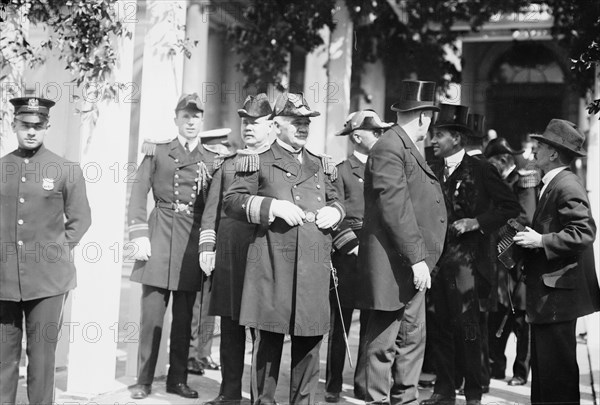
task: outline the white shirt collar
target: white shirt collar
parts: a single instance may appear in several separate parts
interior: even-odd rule
[[[483,154],[481,150],[479,149],[475,149],[473,150],[467,151],[466,153],[470,156],[478,155],[479,154]]]
[[[361,153],[357,151],[354,151],[353,154],[361,163],[365,164],[368,158],[368,155]]]
[[[553,169],[546,173],[542,178],[543,186],[540,192],[539,197],[541,198],[549,183],[562,171],[568,168],[568,166],[562,166]]]
[[[278,138],[276,138],[276,142],[283,148],[288,151],[293,153],[297,153],[301,151],[302,149],[303,148],[297,149],[295,149],[290,145],[282,141]],[[298,158],[302,163],[302,154],[301,152],[298,156]]]
[[[194,139],[190,140],[180,135],[178,135],[178,139],[181,145],[181,146],[185,148],[185,144],[188,143],[188,145],[189,151],[193,151],[197,146],[199,142],[199,137],[195,137]]]
[[[456,169],[463,159],[465,154],[465,151],[466,150],[462,149],[457,152],[456,153],[445,158],[444,157],[445,164],[448,168],[449,172],[451,175],[454,171]]]

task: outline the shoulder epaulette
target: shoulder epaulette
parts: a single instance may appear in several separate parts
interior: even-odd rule
[[[237,151],[237,156],[235,166],[236,172],[243,173],[252,173],[258,171],[260,167],[260,159],[259,154],[255,151],[251,151],[247,149],[242,149]]]
[[[144,154],[148,156],[154,156],[156,152],[156,149],[157,145],[170,143],[173,139],[166,140],[162,140],[154,141],[156,140],[145,139],[141,147],[141,152]]]
[[[337,177],[337,167],[333,160],[331,156],[323,154],[318,155],[321,161],[323,169],[325,174],[329,176],[331,181],[335,181]]]
[[[534,188],[540,183],[541,179],[540,173],[536,170],[518,170],[519,177],[517,185],[522,188]]]
[[[214,158],[213,163],[213,172],[218,170],[222,165],[227,158],[233,157],[237,154],[235,153],[231,153],[233,154],[219,155],[218,155]]]

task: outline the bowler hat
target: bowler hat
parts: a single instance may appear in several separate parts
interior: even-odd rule
[[[445,128],[456,129],[466,135],[471,136],[473,132],[471,128],[468,124],[468,115],[469,107],[463,105],[445,104],[444,103],[440,104],[441,108],[436,120],[434,127],[437,128]]]
[[[573,123],[565,120],[557,119],[552,119],[549,123],[542,135],[531,135],[531,138],[550,145],[554,147],[573,154],[580,157],[587,155],[583,150],[583,145],[585,141],[585,136],[578,131],[576,125]]]
[[[435,97],[435,90],[436,86],[435,82],[425,81],[405,80],[401,83],[400,94],[400,100],[391,106],[391,110],[395,111],[404,112],[419,110],[430,110],[439,111],[439,108],[434,105]]]
[[[471,136],[477,138],[482,138],[485,136],[484,132],[485,116],[482,114],[472,113],[468,114],[467,122],[468,126],[473,130]]]
[[[349,116],[345,124],[343,129],[335,134],[337,136],[347,135],[358,129],[373,130],[386,129],[392,126],[394,124],[383,122],[375,112],[366,110],[354,113]]]
[[[502,137],[498,137],[489,141],[484,151],[484,156],[487,158],[493,157],[493,156],[505,154],[518,155],[523,153],[523,150],[516,150],[512,148],[506,139]]]
[[[271,117],[272,118],[276,116],[303,117],[315,117],[321,114],[317,111],[311,110],[304,98],[303,93],[287,93],[287,92],[279,95],[276,100]]]
[[[29,123],[40,123],[48,120],[49,112],[50,108],[55,105],[55,101],[37,97],[20,97],[16,98],[13,98],[9,100],[14,107],[14,115],[16,120]]]
[[[196,92],[191,94],[183,94],[178,101],[175,110],[175,112],[186,109],[187,110],[196,110],[204,113],[204,108],[200,98]]]
[[[238,109],[238,115],[241,117],[258,118],[272,114],[272,109],[269,103],[268,97],[265,93],[261,93],[253,97],[252,95],[247,97],[244,103],[242,108]]]

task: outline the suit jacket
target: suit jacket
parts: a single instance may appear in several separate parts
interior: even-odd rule
[[[204,149],[201,144],[187,154],[177,138],[168,143],[155,145],[155,150],[145,156],[136,173],[136,179],[132,188],[128,212],[128,219],[130,239],[143,236],[150,237],[152,255],[148,261],[136,261],[131,276],[131,280],[140,283],[170,290],[193,291],[200,290],[202,273],[198,259],[199,230],[201,218],[205,203],[202,188],[206,187],[201,178],[208,178],[212,173],[215,154]],[[147,213],[148,192],[152,190],[155,207],[148,218]],[[175,209],[178,204],[186,209]]]
[[[486,309],[490,304],[491,288],[496,285],[496,276],[495,269],[490,258],[490,239],[494,231],[501,227],[509,219],[517,216],[520,211],[519,203],[508,185],[503,181],[495,168],[485,160],[470,156],[465,153],[462,161],[443,184],[442,188],[444,192],[449,225],[462,218],[476,218],[480,226],[480,230],[468,232],[458,237],[449,227],[444,252],[439,263],[439,267],[451,272],[454,268],[467,266],[471,268],[476,279],[477,290],[479,297],[481,309]],[[443,168],[436,167],[436,171],[442,175]]]
[[[76,273],[70,251],[81,239],[91,224],[91,213],[86,194],[85,182],[81,169],[76,163],[70,162],[47,149],[43,145],[36,151],[16,150],[0,159],[0,300],[15,301],[24,301],[54,296],[64,293],[76,287]]]
[[[370,152],[366,167],[364,188],[365,212],[363,227],[360,237],[358,276],[362,281],[361,288],[357,293],[357,308],[393,311],[403,308],[416,292],[413,282],[412,265],[424,260],[431,270],[435,266],[442,251],[447,223],[442,191],[437,178],[407,134],[398,125],[394,125],[381,136]]]
[[[225,212],[231,217],[258,225],[248,251],[240,317],[240,324],[273,332],[301,336],[313,336],[324,335],[329,329],[330,316],[329,301],[329,286],[331,262],[332,238],[329,231],[319,229],[314,222],[306,222],[301,226],[291,227],[279,217],[269,222],[270,207],[274,199],[291,201],[311,216],[327,205],[338,209],[344,218],[344,210],[331,183],[329,176],[325,174],[322,160],[304,149],[302,164],[275,141],[268,150],[258,155],[260,161],[256,171],[238,172],[224,199]]]
[[[539,202],[533,218],[532,228],[542,235],[543,248],[535,249],[526,249],[524,266],[526,275],[527,297],[527,315],[530,323],[554,323],[572,320],[600,310],[600,291],[596,277],[592,246],[596,233],[596,226],[592,216],[586,191],[578,177],[567,168],[558,174],[548,185]]]

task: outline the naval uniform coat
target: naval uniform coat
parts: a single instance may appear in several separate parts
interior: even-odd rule
[[[533,218],[532,228],[542,235],[543,248],[533,249],[525,249],[525,259],[524,263],[527,301],[527,315],[529,323],[540,324],[555,323],[569,321],[600,310],[600,291],[596,277],[592,246],[596,233],[596,226],[591,214],[590,206],[586,191],[579,178],[569,169],[565,169],[556,175],[548,185],[540,199]]]
[[[394,125],[383,134],[371,150],[366,164],[364,189],[365,215],[360,238],[358,276],[363,285],[357,295],[357,308],[390,311],[400,310],[410,301],[417,291],[414,287],[412,265],[424,260],[432,271],[442,251],[446,229],[446,211],[439,181],[405,131],[399,125]]]
[[[55,154],[42,145],[35,153],[18,149],[0,159],[0,250],[0,300],[13,301],[26,301],[63,294],[76,287],[76,273],[71,254],[71,250],[81,239],[91,224],[91,213],[86,194],[85,182],[80,166]]]
[[[205,203],[203,194],[206,190],[207,183],[212,173],[215,154],[204,149],[201,144],[187,154],[178,139],[178,137],[168,143],[155,145],[155,151],[145,156],[137,171],[130,198],[128,217],[130,239],[144,236],[149,237],[151,245],[151,256],[148,261],[136,261],[131,276],[131,280],[143,284],[173,291],[199,291],[203,274],[199,266],[198,253],[200,222]],[[152,189],[155,206],[148,218],[147,213],[147,197]],[[178,204],[184,209],[177,209]]]
[[[305,149],[302,152],[302,164],[275,141],[268,150],[258,155],[260,160],[258,170],[250,172],[238,172],[232,185],[224,197],[225,211],[229,216],[258,225],[248,251],[240,317],[240,324],[267,331],[298,336],[322,336],[328,332],[330,321],[329,290],[331,261],[332,239],[329,231],[319,229],[314,222],[306,222],[301,226],[291,227],[279,217],[269,224],[270,205],[274,199],[291,201],[307,213],[307,219],[313,219],[317,210],[326,206],[331,206],[339,210],[344,218],[344,210],[331,183],[329,176],[325,174],[323,160]]]

